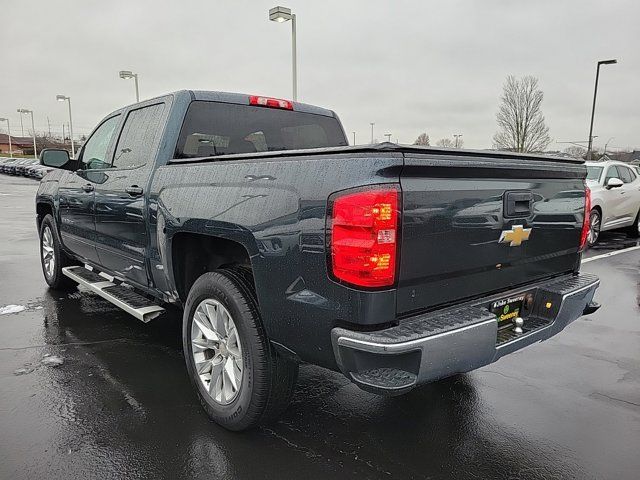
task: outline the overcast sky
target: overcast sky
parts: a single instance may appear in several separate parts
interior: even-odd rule
[[[466,148],[489,148],[496,128],[495,115],[504,78],[509,74],[538,76],[544,95],[543,110],[554,141],[548,149],[566,148],[554,142],[587,140],[596,61],[616,57],[620,64],[602,68],[594,131],[600,148],[611,137],[610,147],[640,147],[640,3],[636,0],[496,0],[386,1],[368,0],[318,1],[286,0],[298,18],[299,100],[331,108],[341,117],[351,142],[353,130],[358,144],[370,141],[370,122],[375,122],[375,137],[383,141],[385,132],[402,143],[412,143],[423,130],[434,140],[462,132]],[[184,88],[246,92],[291,99],[291,23],[268,22],[268,11],[278,0],[152,0],[82,0],[0,0],[1,24],[0,117],[10,117],[13,134],[20,134],[18,107],[35,111],[36,130],[47,130],[47,116],[54,134],[68,118],[65,104],[55,102],[56,93],[71,96],[76,134],[89,133],[102,116],[134,100],[134,82],[118,79],[118,70],[132,70],[140,74],[141,99]]]

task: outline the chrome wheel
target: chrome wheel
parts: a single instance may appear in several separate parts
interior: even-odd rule
[[[205,389],[214,401],[223,405],[231,403],[238,396],[243,376],[242,348],[235,324],[229,312],[219,301],[212,299],[206,299],[199,304],[193,315],[191,329],[191,344],[196,374]]]
[[[597,242],[599,235],[601,227],[601,221],[599,213],[596,211],[592,211],[590,217],[590,221],[588,238],[588,242],[591,247]]]
[[[41,252],[45,273],[48,278],[52,278],[54,274],[55,268],[55,259],[54,244],[53,237],[51,229],[46,225],[42,233],[41,246]]]

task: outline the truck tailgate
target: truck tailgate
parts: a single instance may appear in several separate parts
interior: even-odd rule
[[[584,165],[553,160],[465,155],[458,156],[423,153],[405,154],[405,165],[401,177],[403,212],[397,304],[398,315],[430,308],[467,298],[498,292],[544,278],[575,270],[579,264],[579,246],[584,215],[585,195],[584,179],[586,172]]]

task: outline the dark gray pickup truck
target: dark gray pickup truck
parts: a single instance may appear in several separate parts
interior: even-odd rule
[[[188,373],[208,415],[228,429],[242,430],[275,417],[288,405],[301,361],[340,371],[363,390],[388,395],[402,394],[421,384],[481,367],[525,346],[552,337],[577,318],[599,308],[593,299],[599,278],[578,272],[588,231],[589,191],[585,186],[586,167],[573,159],[483,151],[451,150],[384,144],[350,147],[337,116],[330,110],[272,98],[226,93],[182,91],[129,106],[107,116],[92,133],[75,160],[61,150],[44,150],[41,163],[60,168],[43,178],[36,200],[44,278],[53,289],[82,285],[145,322],[161,314],[168,303],[183,309],[183,345]]]

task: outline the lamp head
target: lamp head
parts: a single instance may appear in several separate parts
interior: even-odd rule
[[[292,17],[291,9],[286,7],[277,6],[269,9],[269,20],[274,21],[280,23],[290,20]]]
[[[58,101],[62,102],[70,98],[64,95],[56,95],[57,102]]]
[[[612,59],[608,60],[600,61],[597,63],[605,65],[613,64],[617,64],[617,59]]]
[[[7,118],[0,118],[0,121],[8,121]]]
[[[122,79],[128,79],[133,77],[134,75],[132,71],[120,71],[119,73],[119,77]]]
[[[27,114],[32,113],[32,111],[27,109],[17,109],[17,112],[23,114]]]

